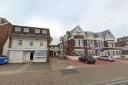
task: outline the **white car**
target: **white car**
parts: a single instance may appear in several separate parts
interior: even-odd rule
[[[111,56],[102,56],[98,57],[98,59],[103,60],[110,61],[114,61],[114,58]]]

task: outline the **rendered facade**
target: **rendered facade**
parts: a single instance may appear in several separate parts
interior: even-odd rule
[[[10,32],[9,33],[6,37],[6,40],[4,44],[3,45],[2,53],[0,54],[8,56],[9,60],[9,63],[14,63],[31,62],[47,62],[48,60],[48,53],[50,45],[51,39],[51,38],[50,34],[49,29],[45,28],[29,27],[27,26],[11,25],[10,24],[10,29],[8,28]],[[7,27],[0,27],[0,30],[8,29],[7,28]],[[1,32],[2,34],[2,31],[0,31]]]

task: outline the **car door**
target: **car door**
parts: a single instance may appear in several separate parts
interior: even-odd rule
[[[99,57],[103,60],[104,60],[104,56]]]
[[[103,60],[106,60],[106,56],[103,56]]]

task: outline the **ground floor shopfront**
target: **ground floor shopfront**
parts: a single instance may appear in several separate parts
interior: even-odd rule
[[[9,63],[15,63],[30,62],[47,62],[47,57],[48,59],[47,55],[48,51],[47,53],[47,49],[9,49],[8,51]]]
[[[101,47],[95,48],[89,48],[91,47],[87,48],[88,47],[78,48],[79,47],[75,48],[75,47],[71,50],[73,51],[67,51],[66,53],[66,51],[62,54],[69,56],[76,56],[83,55],[96,56],[104,56],[104,55],[108,56],[109,55],[115,57],[113,58],[117,58],[121,57],[122,53],[120,49],[110,48],[105,49],[107,48],[99,48]],[[69,47],[69,49],[70,49],[70,48]],[[60,51],[60,53],[61,53],[61,52]]]

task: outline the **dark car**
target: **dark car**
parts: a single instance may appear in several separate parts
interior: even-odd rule
[[[84,62],[88,64],[88,63],[95,64],[96,60],[96,59],[90,56],[81,56],[80,58],[79,56],[79,60],[82,62]]]

